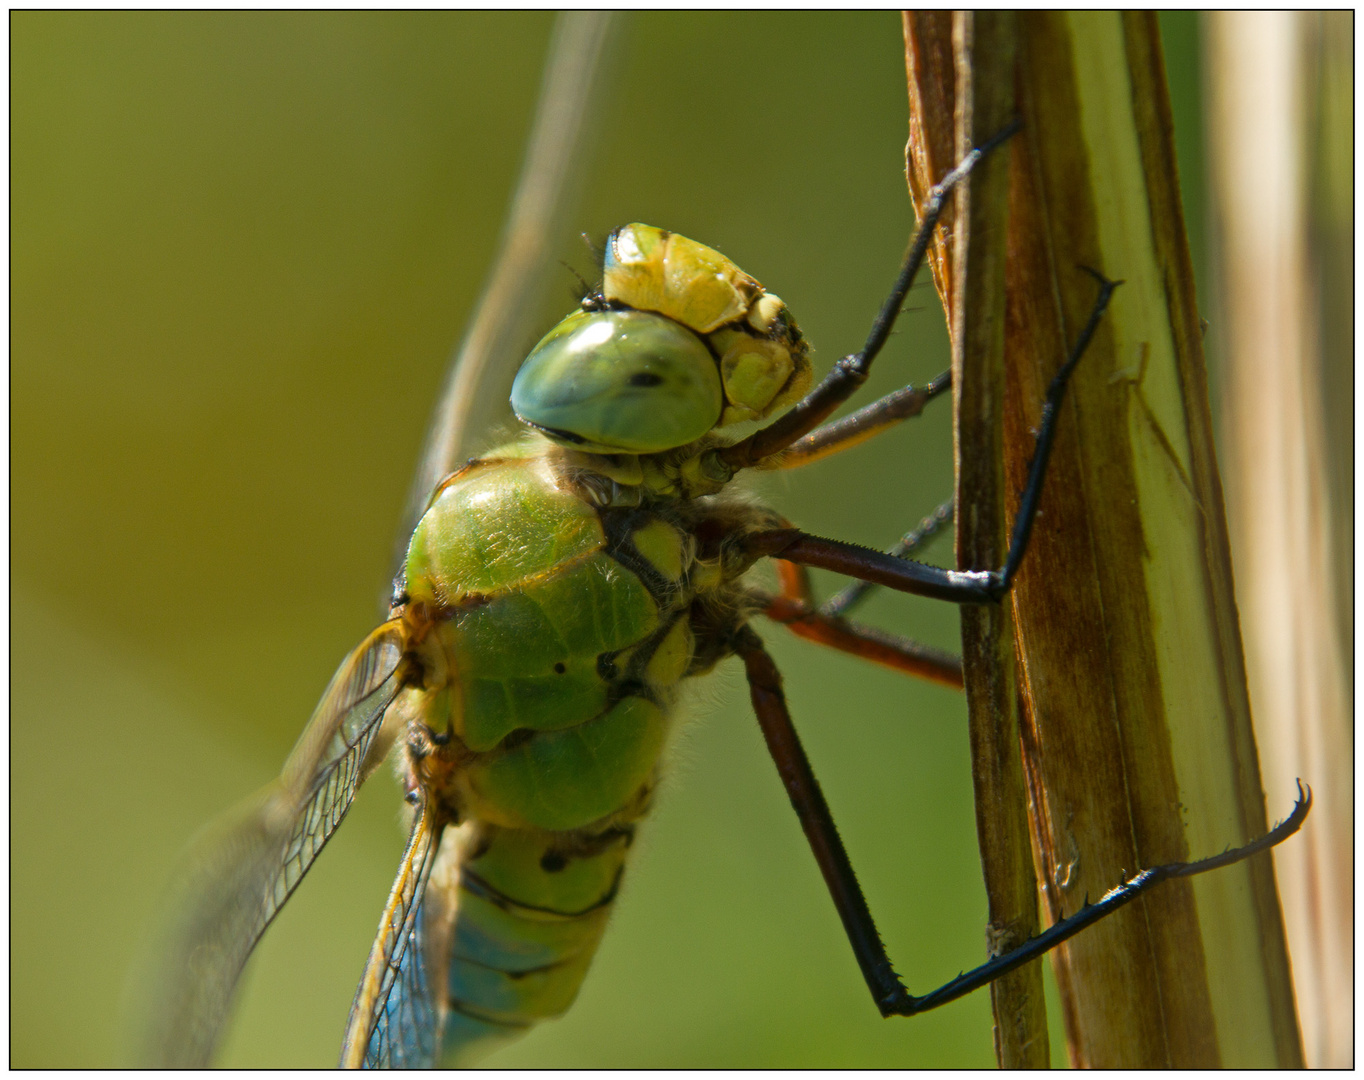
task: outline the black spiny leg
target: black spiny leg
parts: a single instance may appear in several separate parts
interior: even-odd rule
[[[947,570],[909,561],[849,543],[815,537],[792,528],[756,533],[744,542],[752,554],[774,556],[797,564],[819,567],[906,592],[961,603],[997,602],[1008,590],[1025,553],[1040,500],[1062,400],[1072,372],[1084,354],[1118,284],[1088,270],[1101,283],[1099,294],[1088,320],[1070,354],[1050,384],[1042,410],[1035,447],[1004,566],[998,570],[980,571]]]
[[[903,1015],[912,1015],[938,1007],[985,985],[1044,954],[1084,929],[1106,917],[1165,880],[1192,876],[1231,865],[1268,850],[1297,832],[1311,808],[1311,792],[1299,780],[1297,800],[1289,817],[1262,836],[1242,846],[1194,862],[1167,864],[1142,871],[1124,883],[1112,889],[1094,904],[1087,904],[1075,914],[1054,924],[1036,937],[958,977],[922,997],[910,997],[910,1006]]]
[[[862,443],[905,420],[919,416],[927,404],[951,389],[951,371],[945,371],[924,386],[906,386],[887,395],[847,416],[819,427],[794,443],[781,455],[771,460],[767,467],[786,469],[800,467],[844,451]]]
[[[915,1015],[948,1003],[1037,958],[1167,879],[1191,876],[1230,865],[1267,850],[1297,832],[1310,809],[1312,794],[1299,783],[1298,799],[1290,816],[1267,834],[1243,846],[1194,862],[1169,864],[1145,870],[1032,939],[918,998],[910,994],[894,972],[828,807],[787,710],[780,673],[755,632],[745,624],[733,634],[733,648],[745,665],[753,706],[768,747],[839,914],[863,975],[882,1016]]]
[[[813,431],[867,380],[872,364],[886,342],[929,247],[938,220],[952,189],[966,178],[980,159],[1007,141],[1020,127],[1016,120],[967,155],[943,180],[929,191],[920,220],[891,293],[882,306],[861,351],[841,358],[828,374],[808,395],[782,416],[745,439],[716,452],[717,459],[732,471],[756,466],[787,449]]]
[[[954,521],[954,500],[950,498],[941,504],[912,530],[906,533],[888,553],[899,558],[910,558],[917,549],[926,544],[938,534],[942,528]],[[875,587],[871,583],[859,580],[849,584],[819,607],[819,614],[829,618],[845,617]]]

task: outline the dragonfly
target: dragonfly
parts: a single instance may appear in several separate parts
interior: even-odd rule
[[[1311,805],[1304,788],[1290,817],[1259,839],[1207,859],[1148,868],[1041,934],[923,995],[913,995],[894,971],[795,726],[776,665],[753,624],[759,615],[822,644],[949,686],[962,684],[959,659],[847,619],[865,586],[817,605],[807,569],[833,570],[864,583],[961,604],[994,604],[1007,594],[1027,547],[1063,394],[1118,284],[1096,274],[1098,293],[1089,319],[1053,381],[1006,562],[995,570],[944,570],[907,559],[918,541],[947,523],[945,507],[890,554],[809,534],[739,491],[735,481],[751,469],[795,469],[873,438],[951,391],[950,375],[897,391],[834,422],[828,419],[859,388],[890,334],[952,191],[1012,128],[973,152],[931,192],[897,278],[864,344],[814,385],[808,345],[784,301],[716,250],[667,230],[635,222],[608,236],[597,286],[535,346],[518,370],[510,400],[524,433],[436,483],[409,540],[386,619],[341,663],[276,782],[210,830],[189,866],[180,921],[163,971],[173,972],[149,1060],[166,1066],[207,1063],[248,955],[344,818],[358,788],[389,757],[396,761],[410,815],[409,837],[344,1030],[342,1066],[397,1067],[467,1064],[570,1007],[584,981],[616,900],[635,838],[654,802],[681,686],[734,659],[744,668],[754,713],[878,1011],[884,1016],[912,1016],[954,1000],[1027,963],[1168,879],[1212,871],[1266,850],[1298,830]],[[778,592],[757,588],[749,571],[767,559],[777,567]]]

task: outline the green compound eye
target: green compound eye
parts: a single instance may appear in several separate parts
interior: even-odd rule
[[[521,366],[512,388],[511,403],[517,417],[563,443],[590,452],[639,454],[658,452],[690,443],[710,431],[719,419],[724,398],[715,358],[699,337],[666,317],[637,311],[578,312],[564,319],[540,341]]]

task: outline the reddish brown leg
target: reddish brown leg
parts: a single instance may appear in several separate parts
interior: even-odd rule
[[[807,569],[785,560],[774,559],[781,591],[777,596],[761,596],[763,613],[772,620],[786,626],[797,636],[939,684],[958,689],[963,687],[961,660],[956,656],[877,629],[820,613],[813,603]]]

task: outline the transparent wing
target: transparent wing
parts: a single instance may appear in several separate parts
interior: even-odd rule
[[[295,888],[345,814],[358,787],[379,760],[393,733],[381,734],[383,715],[402,687],[403,634],[396,619],[378,628],[343,661],[276,781],[212,825],[192,844],[191,855],[174,889],[153,967],[145,976],[146,1032],[141,1056],[144,1064],[161,1067],[193,1067],[206,1065],[216,1043],[242,969],[260,935]]]
[[[434,1068],[441,1048],[441,1010],[428,979],[424,905],[419,905],[400,961],[394,986],[376,1016],[374,1028],[367,1045],[364,1061],[364,1068]]]
[[[472,319],[453,360],[432,418],[397,539],[395,567],[400,565],[409,538],[437,482],[461,465],[481,431],[471,430],[471,418],[510,417],[505,403],[514,372],[530,346],[547,327],[535,327],[553,259],[566,229],[583,170],[585,142],[602,110],[593,105],[604,83],[605,59],[621,16],[605,12],[570,11],[557,16],[532,129],[494,263]]]
[[[341,1067],[406,1068],[434,1066],[439,1041],[439,1009],[426,976],[422,901],[444,826],[438,822],[430,799],[425,799],[416,819],[357,992],[347,1025],[341,1059]]]

